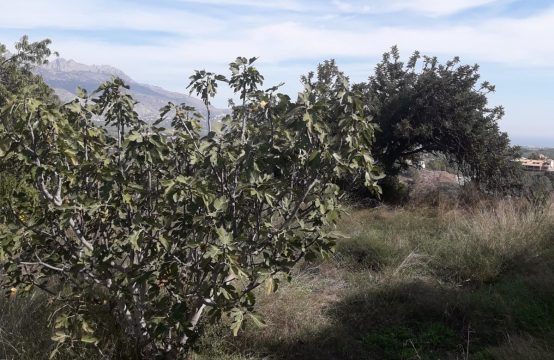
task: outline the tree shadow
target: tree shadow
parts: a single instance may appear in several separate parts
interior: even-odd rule
[[[461,287],[442,285],[436,281],[417,279],[394,281],[386,285],[372,286],[361,284],[357,290],[351,292],[328,307],[325,314],[330,320],[328,325],[314,333],[307,333],[294,339],[278,340],[265,339],[263,344],[259,344],[267,359],[319,359],[323,360],[356,359],[463,359],[467,358],[478,359],[494,359],[486,349],[505,345],[508,336],[529,336],[552,343],[554,339],[554,275],[552,271],[552,260],[537,259],[535,264],[504,275],[496,283]]]
[[[334,303],[326,312],[331,321],[329,326],[322,329],[316,334],[308,334],[297,342],[267,344],[267,349],[272,349],[277,358],[288,359],[321,359],[325,360],[346,359],[403,359],[416,358],[421,351],[430,351],[439,355],[462,350],[464,335],[467,331],[469,322],[466,318],[467,309],[460,308],[458,299],[459,295],[456,291],[449,290],[421,281],[414,281],[406,283],[391,285],[383,289],[361,289]]]

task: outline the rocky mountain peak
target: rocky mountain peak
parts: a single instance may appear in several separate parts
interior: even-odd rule
[[[57,58],[38,69],[39,74],[43,74],[48,72],[57,73],[70,74],[72,73],[83,76],[85,72],[89,77],[95,74],[100,78],[111,78],[111,76],[116,76],[128,81],[132,81],[132,79],[122,71],[114,67],[107,65],[86,65],[71,59]]]
[[[46,83],[54,89],[61,100],[67,102],[75,99],[77,86],[91,92],[97,89],[99,85],[115,76],[122,78],[131,87],[130,93],[138,102],[136,109],[140,116],[147,121],[153,121],[159,119],[159,109],[171,102],[195,107],[201,113],[205,112],[204,104],[199,99],[180,93],[168,91],[160,87],[136,82],[120,69],[107,65],[86,65],[70,59],[57,58],[42,66],[35,69],[36,73],[42,76]],[[226,110],[214,108],[209,110],[214,117],[224,114]]]

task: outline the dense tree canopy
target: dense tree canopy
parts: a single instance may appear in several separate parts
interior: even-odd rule
[[[408,166],[416,162],[423,153],[440,153],[454,163],[462,174],[486,190],[505,190],[520,169],[513,161],[518,155],[518,148],[511,147],[507,134],[500,131],[498,124],[504,113],[503,107],[490,107],[487,95],[495,89],[489,82],[480,83],[479,65],[461,65],[457,57],[443,64],[435,57],[420,56],[418,52],[414,53],[407,63],[402,62],[397,48],[393,47],[391,51],[384,54],[382,61],[376,66],[374,75],[370,76],[368,82],[353,86],[363,91],[370,116],[379,128],[373,150],[378,163],[389,177],[393,177]]]

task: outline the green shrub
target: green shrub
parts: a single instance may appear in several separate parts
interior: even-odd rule
[[[264,324],[254,311],[256,288],[263,286],[270,294],[277,290],[281,277],[303,258],[329,254],[337,237],[332,228],[342,212],[337,179],[350,173],[362,174],[368,187],[377,191],[377,177],[370,150],[374,130],[356,93],[352,91],[345,76],[336,75],[333,88],[307,81],[296,102],[277,92],[278,87],[260,91],[263,79],[253,64],[256,59],[237,58],[230,66],[230,78],[200,70],[191,77],[190,89],[204,100],[208,133],[204,135],[197,112],[183,105],[169,104],[161,110],[160,121],[171,120],[172,130],[148,125],[138,117],[127,85],[118,77],[101,85],[93,95],[80,90],[79,98],[63,106],[45,99],[14,95],[0,111],[0,144],[2,148],[0,168],[11,167],[21,184],[35,189],[36,201],[25,192],[13,192],[10,209],[3,208],[4,225],[0,238],[0,259],[4,272],[0,287],[18,288],[21,294],[39,288],[53,295],[48,300],[60,305],[55,312],[53,339],[63,348],[79,348],[84,345],[99,350],[111,345],[135,358],[176,357],[187,352],[198,337],[201,320],[214,321],[226,317],[235,336],[247,321]],[[226,117],[212,124],[208,109],[219,83],[228,85],[242,101]],[[64,285],[59,294],[52,286],[53,279]],[[120,342],[114,332],[125,334],[129,341]],[[98,126],[92,116],[103,118],[104,127]],[[105,127],[114,127],[116,132],[107,132]]]

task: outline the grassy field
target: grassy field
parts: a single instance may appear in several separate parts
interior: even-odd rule
[[[554,359],[554,218],[551,212],[537,212],[508,201],[490,206],[484,205],[470,210],[450,209],[397,209],[353,210],[341,222],[341,230],[350,237],[341,242],[333,259],[326,262],[303,264],[291,283],[284,286],[275,298],[262,297],[259,309],[270,325],[261,329],[252,325],[236,338],[229,336],[223,327],[209,327],[194,359],[522,359]]]
[[[258,309],[269,325],[261,329],[250,323],[238,337],[231,336],[225,324],[204,326],[204,335],[191,359],[261,360],[266,359],[554,359],[554,213],[551,208],[540,211],[508,200],[465,209],[456,206],[353,209],[341,221],[340,230],[349,237],[340,241],[335,255],[329,260],[300,264],[290,283],[284,282],[278,292],[270,297],[260,292]],[[37,297],[30,299],[2,300],[0,307],[0,359],[47,359],[51,348],[48,331],[43,330],[48,321],[44,313],[44,299]],[[94,359],[90,354],[81,353],[82,358]]]

